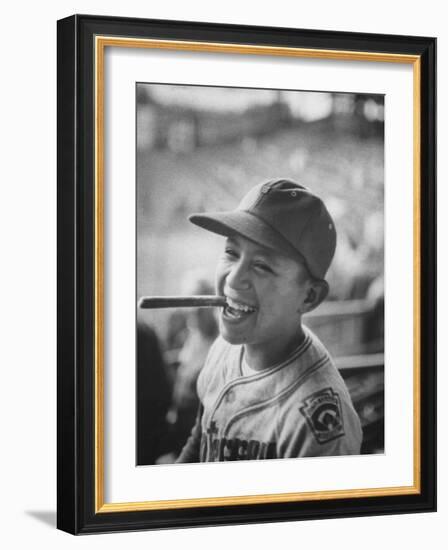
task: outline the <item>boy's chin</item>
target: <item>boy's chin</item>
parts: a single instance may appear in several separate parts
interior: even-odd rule
[[[225,327],[220,326],[220,334],[223,339],[227,342],[233,345],[237,345],[246,343],[244,337],[236,332],[231,332],[225,329]]]

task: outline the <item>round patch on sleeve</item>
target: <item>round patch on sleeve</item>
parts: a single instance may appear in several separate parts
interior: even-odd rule
[[[338,393],[334,392],[332,388],[326,388],[308,396],[303,402],[300,411],[305,418],[315,437],[316,441],[320,444],[324,444],[342,436],[345,434],[344,428],[340,401]]]

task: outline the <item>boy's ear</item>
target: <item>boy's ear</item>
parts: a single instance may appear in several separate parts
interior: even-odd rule
[[[317,307],[327,296],[329,291],[329,287],[328,283],[324,280],[317,280],[311,282],[306,298],[303,303],[304,307],[303,313],[307,313],[311,311]]]

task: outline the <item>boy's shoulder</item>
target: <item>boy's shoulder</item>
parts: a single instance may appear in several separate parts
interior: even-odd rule
[[[197,386],[199,398],[209,389],[211,384],[216,385],[223,385],[229,380],[238,376],[240,365],[242,346],[230,344],[219,335],[211,346],[206,358],[205,363],[198,378]]]
[[[342,436],[350,441],[350,449],[359,449],[362,438],[362,432],[359,418],[353,406],[352,400],[346,385],[341,375],[325,347],[311,331],[307,330],[307,334],[312,338],[312,345],[309,350],[312,360],[307,362],[307,368],[301,381],[298,377],[293,389],[278,409],[278,422],[284,432],[288,433],[292,428],[295,433],[301,425],[306,426],[306,432],[314,436],[309,440],[320,445],[331,441]]]
[[[332,358],[327,349],[316,335],[308,328],[304,327],[306,339],[310,342],[305,354],[302,354],[298,361],[297,367],[301,374],[293,381],[297,391],[291,393],[291,401],[296,403],[297,399],[302,400],[305,405],[320,399],[320,396],[335,396],[345,402],[351,403],[351,399],[348,392],[346,385]]]
[[[219,365],[227,365],[230,363],[234,363],[239,361],[242,347],[239,345],[233,345],[229,343],[219,334],[212,344],[207,355],[203,370],[212,369]]]

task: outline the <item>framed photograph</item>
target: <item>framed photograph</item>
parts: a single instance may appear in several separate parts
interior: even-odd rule
[[[436,415],[435,78],[436,40],[431,38],[74,15],[58,22],[58,528],[73,534],[434,511],[436,507]]]

